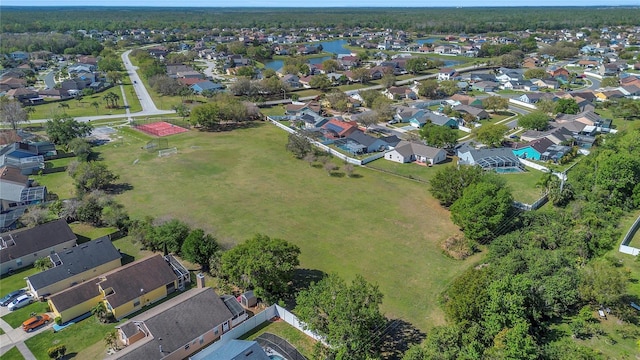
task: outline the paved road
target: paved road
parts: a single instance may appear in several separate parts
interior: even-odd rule
[[[79,117],[74,117],[75,121],[85,122],[89,122],[93,120],[114,119],[120,119],[125,118],[130,120],[134,117],[144,117],[158,115],[175,114],[175,111],[171,110],[161,110],[157,108],[145,86],[143,84],[137,72],[138,68],[132,65],[129,59],[130,49],[122,54],[121,56],[128,74],[134,83],[134,89],[142,107],[142,111],[134,113],[130,113],[123,86],[121,85],[122,98],[124,99],[126,108],[126,114],[106,115],[89,116]],[[31,123],[42,123],[51,119],[36,119],[34,120],[30,120]]]
[[[591,86],[588,87],[589,90],[596,90],[600,88],[601,86],[601,80],[597,78],[588,76],[587,75],[587,79],[592,83]]]
[[[50,70],[43,78],[43,80],[47,89],[54,89],[55,85],[56,85],[55,80],[55,70]]]

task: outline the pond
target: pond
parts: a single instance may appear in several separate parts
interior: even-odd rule
[[[439,40],[438,38],[428,38],[426,39],[419,39],[415,41],[416,43],[420,45],[427,44],[431,44]]]
[[[348,54],[352,53],[347,49],[343,46],[348,45],[348,40],[334,40],[332,41],[327,41],[315,43],[312,43],[313,46],[322,45],[323,51],[337,55],[340,54]],[[283,67],[284,61],[282,60],[272,60],[264,63],[266,69],[267,68],[272,69],[276,71]],[[326,60],[332,58],[329,56],[324,57],[316,58],[309,59],[309,63],[314,64],[319,64]]]

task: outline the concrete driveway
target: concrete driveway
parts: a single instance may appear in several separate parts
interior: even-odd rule
[[[4,320],[0,319],[0,327],[6,333],[0,336],[0,356],[7,352],[7,351],[16,346],[25,359],[30,360],[35,360],[36,358],[26,346],[24,341],[45,331],[51,331],[53,321],[33,331],[26,333],[28,332],[23,331],[21,327],[14,329],[7,323]],[[9,313],[7,307],[0,307],[0,317],[1,317]],[[53,313],[48,313],[51,318],[53,319]]]

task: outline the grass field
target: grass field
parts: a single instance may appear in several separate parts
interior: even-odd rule
[[[121,176],[120,181],[130,184],[134,189],[117,196],[133,217],[151,216],[177,218],[216,234],[224,246],[229,247],[259,232],[291,241],[302,248],[300,267],[338,273],[349,280],[357,273],[379,285],[385,296],[383,309],[389,317],[406,319],[421,329],[444,323],[443,313],[437,305],[437,296],[451,280],[479,259],[480,255],[465,262],[459,262],[446,257],[439,251],[439,243],[459,230],[449,221],[449,214],[430,197],[425,185],[364,168],[356,169],[357,178],[347,178],[337,171],[337,176],[327,176],[326,172],[295,159],[284,150],[287,134],[268,124],[258,123],[257,127],[222,133],[202,133],[194,131],[170,137],[169,144],[178,148],[178,155],[160,158],[139,148],[145,143],[131,132],[120,132],[124,142],[105,145],[96,149],[114,171]],[[45,175],[40,181],[46,184],[49,175]]]
[[[51,118],[56,114],[65,113],[71,117],[92,116],[115,114],[125,114],[124,103],[122,97],[122,92],[119,85],[102,92],[88,96],[84,96],[81,100],[72,99],[56,102],[48,102],[44,104],[33,106],[36,111],[28,116],[32,119],[40,119]],[[137,112],[142,110],[141,106],[137,97],[131,93],[133,87],[129,84],[125,84],[124,89],[131,112]],[[105,109],[106,102],[102,98],[109,93],[116,93],[120,98],[118,102],[121,108],[117,109]],[[95,102],[99,103],[98,110],[91,104]],[[63,108],[59,106],[62,104],[68,106]]]
[[[20,269],[16,271],[11,275],[3,275],[0,279],[0,297],[2,297],[13,291],[26,287],[26,283],[25,278],[34,274],[38,272],[34,267],[31,266],[26,268]]]
[[[265,322],[263,325],[244,335],[241,339],[248,340],[253,340],[264,333],[270,333],[276,335],[290,343],[293,346],[304,356],[308,359],[312,358],[313,349],[315,342],[313,339],[283,321],[277,321],[275,322]]]
[[[24,307],[8,313],[8,314],[1,318],[10,325],[14,329],[21,326],[23,322],[31,317],[30,314],[33,312],[40,314],[48,311],[48,304],[45,302],[41,302],[37,301],[32,304],[28,305]]]
[[[11,349],[1,356],[0,355],[0,360],[24,360],[24,358],[20,352],[17,348],[18,347],[12,347]]]
[[[544,173],[528,167],[526,172],[518,173],[510,173],[500,174],[500,177],[506,181],[512,192],[514,200],[528,204],[531,204],[540,198],[542,189],[536,185]]]

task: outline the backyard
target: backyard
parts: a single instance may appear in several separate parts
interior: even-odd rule
[[[255,127],[220,133],[192,132],[171,136],[169,146],[178,148],[178,154],[163,158],[140,149],[146,142],[130,131],[119,133],[123,140],[96,148],[109,167],[119,174],[121,182],[130,184],[134,189],[117,196],[135,219],[147,216],[177,218],[215,234],[223,245],[228,248],[258,232],[290,241],[301,247],[301,267],[337,273],[350,280],[357,273],[379,285],[385,296],[382,308],[388,317],[408,319],[422,331],[445,321],[437,302],[437,296],[453,278],[480,259],[481,254],[463,263],[443,256],[439,249],[440,242],[459,230],[449,221],[449,214],[429,195],[425,185],[364,168],[357,168],[355,177],[340,176],[340,169],[332,177],[285,152],[286,133],[269,124],[257,123]],[[39,180],[47,184],[47,174]],[[405,286],[396,286],[401,278]]]

